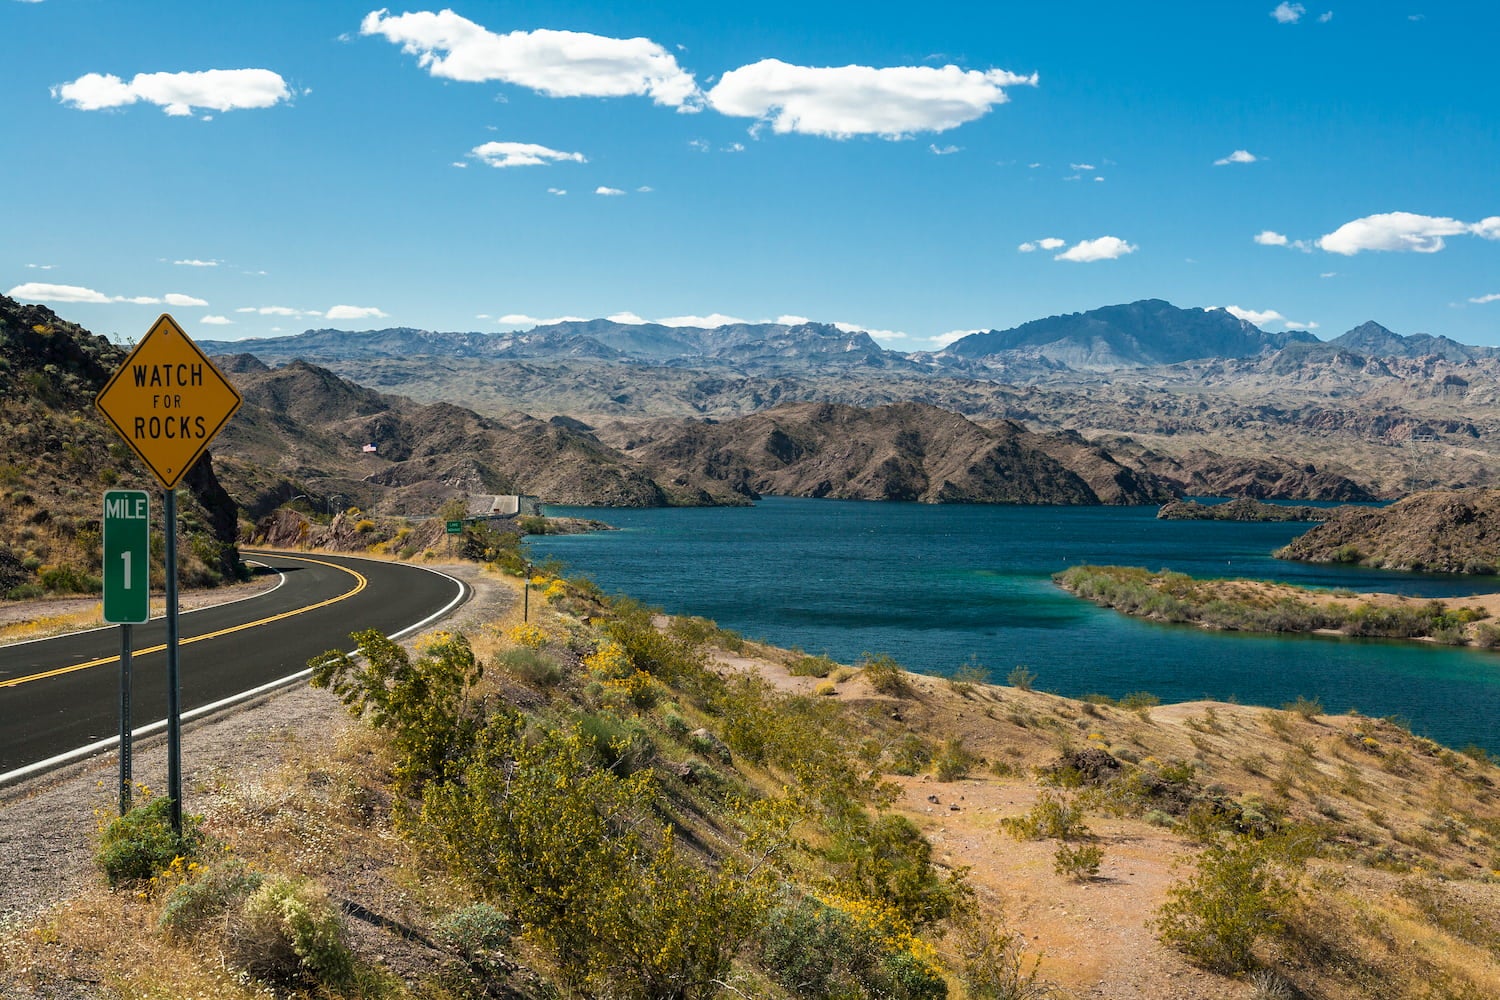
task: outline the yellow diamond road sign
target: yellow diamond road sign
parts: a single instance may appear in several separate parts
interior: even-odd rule
[[[165,489],[173,489],[243,402],[241,396],[169,315],[163,313],[95,399],[95,405],[152,471]]]

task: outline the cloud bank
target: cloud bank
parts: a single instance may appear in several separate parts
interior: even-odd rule
[[[54,98],[79,110],[93,111],[123,107],[141,101],[159,105],[170,116],[189,116],[198,108],[222,111],[270,107],[291,99],[291,91],[279,74],[264,68],[192,72],[136,74],[128,83],[111,74],[88,73],[73,81],[55,86],[51,91]]]

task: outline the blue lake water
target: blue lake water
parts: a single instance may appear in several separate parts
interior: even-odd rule
[[[1205,521],[1159,521],[1153,508],[932,505],[769,498],[750,508],[650,509],[546,508],[549,514],[596,517],[621,531],[531,539],[534,557],[554,556],[603,587],[673,612],[708,617],[749,637],[853,662],[865,653],[887,653],[912,670],[941,675],[976,660],[999,682],[1018,664],[1035,671],[1037,688],[1067,695],[1148,691],[1167,701],[1206,698],[1277,706],[1301,696],[1318,698],[1328,710],[1400,716],[1417,731],[1454,747],[1473,743],[1500,754],[1500,653],[1416,643],[1329,637],[1240,635],[1142,622],[1074,598],[1051,583],[1052,573],[1082,563],[1164,567],[1199,577],[1230,576],[1277,580],[1303,585],[1443,597],[1500,590],[1496,578],[1406,574],[1278,561],[1269,553],[1309,528],[1304,524],[1246,524]]]

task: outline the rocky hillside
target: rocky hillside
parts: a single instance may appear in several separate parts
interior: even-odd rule
[[[1313,562],[1355,563],[1376,568],[1449,573],[1495,574],[1500,564],[1500,490],[1473,490],[1419,493],[1385,508],[1340,508],[1325,521],[1277,552],[1277,557]]]
[[[94,410],[93,398],[126,357],[125,350],[38,305],[24,305],[0,294],[0,595],[34,596],[41,592],[96,592],[99,569],[102,491],[110,487],[147,489],[153,493],[153,506],[159,506],[160,488],[128,447]],[[211,456],[206,454],[183,480],[179,513],[188,582],[203,584],[236,576],[240,569],[236,546],[238,508],[218,482]]]
[[[1171,495],[1154,477],[1133,472],[1076,435],[1038,435],[1010,421],[984,427],[956,414],[923,404],[905,403],[869,408],[832,404],[798,403],[725,422],[664,421],[646,425],[613,425],[599,434],[663,479],[712,479],[747,497],[765,494],[797,496],[955,503],[1131,504],[1160,502]]]
[[[661,484],[636,462],[597,440],[582,424],[561,418],[546,422],[518,413],[496,420],[448,403],[423,404],[360,387],[314,365],[298,361],[272,370],[252,357],[228,358],[225,366],[246,402],[219,442],[226,476],[256,518],[302,493],[334,510],[353,505],[379,513],[427,516],[457,493],[521,493],[535,495],[550,503],[625,506],[746,502],[740,497],[691,480]]]

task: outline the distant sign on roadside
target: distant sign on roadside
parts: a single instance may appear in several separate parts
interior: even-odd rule
[[[446,523],[446,534],[461,534],[463,531],[463,520],[448,520]]]

